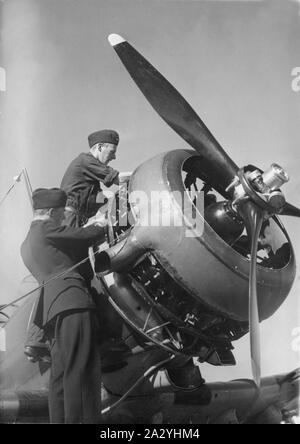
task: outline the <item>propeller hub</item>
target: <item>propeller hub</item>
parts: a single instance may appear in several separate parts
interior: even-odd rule
[[[280,212],[280,211],[284,206],[286,204],[286,200],[283,194],[280,190],[274,190],[276,191],[272,191],[268,196],[268,201],[269,205],[277,211]]]
[[[235,209],[243,202],[251,200],[270,215],[276,214],[280,212],[286,203],[285,197],[279,188],[289,180],[289,176],[282,167],[274,163],[264,172],[256,167],[250,166],[240,169],[237,176],[227,190],[234,189],[233,194],[234,198],[232,204]]]
[[[273,163],[268,170],[263,173],[262,176],[263,181],[266,186],[267,187],[271,190],[276,190],[289,181],[289,177],[286,171],[281,167],[277,164]]]

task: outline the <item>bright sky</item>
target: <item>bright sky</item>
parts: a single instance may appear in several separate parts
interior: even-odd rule
[[[6,0],[0,2],[1,45],[0,66],[6,70],[6,92],[0,87],[0,140],[1,152],[0,199],[12,183],[12,179],[23,167],[27,168],[33,187],[58,186],[68,163],[79,153],[87,150],[87,134],[100,128],[115,128],[121,133],[118,159],[111,165],[123,171],[132,170],[149,157],[163,150],[188,147],[155,113],[137,89],[107,41],[109,33],[118,33],[131,42],[149,61],[153,63],[186,98],[236,163],[241,166],[251,162],[265,169],[275,161],[287,169],[292,179],[285,189],[289,201],[299,206],[300,166],[300,93],[292,91],[292,69],[300,65],[300,27],[299,2],[284,0],[241,1],[187,0]],[[1,302],[6,302],[22,294],[21,279],[27,274],[20,260],[19,247],[26,234],[30,221],[30,209],[24,185],[20,182],[1,207],[0,235],[1,257],[0,262]],[[273,317],[262,324],[263,375],[293,370],[299,363],[300,353],[292,350],[293,328],[300,326],[298,297],[300,288],[298,278],[288,299]],[[208,380],[250,377],[248,336],[235,344],[238,366],[228,368],[204,367],[204,375]],[[296,254],[300,259],[299,221],[285,218],[284,222],[294,243]]]

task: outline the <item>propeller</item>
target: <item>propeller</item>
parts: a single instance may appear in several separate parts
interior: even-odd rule
[[[246,170],[240,170],[223,149],[196,113],[176,89],[137,51],[124,39],[116,34],[111,34],[108,39],[130,75],[153,108],[169,126],[199,153],[199,163],[195,162],[195,169],[201,163],[201,174],[205,176],[205,181],[226,198],[232,198],[232,206],[244,220],[248,235],[251,240],[251,255],[249,285],[249,323],[252,371],[255,383],[259,388],[261,374],[259,320],[257,294],[257,260],[258,242],[263,220],[277,213],[300,217],[300,209],[286,203],[285,199],[279,188],[284,183],[288,180],[288,176],[282,168],[276,164],[271,165],[270,169],[265,172],[260,171],[253,168],[248,177]]]
[[[286,204],[283,208],[283,210],[279,213],[282,215],[298,217],[300,217],[300,209],[288,203],[286,203]]]
[[[196,113],[180,94],[148,61],[125,40],[120,36],[116,34],[111,34],[108,39],[130,75],[146,98],[155,110],[169,126],[197,151],[201,158],[201,167],[209,183],[218,191],[224,194],[224,191],[232,181],[238,170],[237,166],[230,158],[223,149]]]
[[[251,240],[251,256],[249,282],[249,328],[250,338],[251,360],[252,372],[254,381],[258,388],[260,386],[261,372],[260,332],[257,296],[257,257],[259,236],[260,234],[265,214],[259,207],[249,200],[238,209],[245,222],[246,228],[248,235]]]

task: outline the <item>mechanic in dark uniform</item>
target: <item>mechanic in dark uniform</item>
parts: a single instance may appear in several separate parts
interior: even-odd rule
[[[88,141],[90,149],[89,153],[82,153],[73,160],[67,169],[64,175],[61,183],[61,187],[68,195],[65,218],[65,224],[69,226],[82,226],[90,218],[96,214],[98,210],[105,202],[100,185],[100,181],[109,188],[112,184],[119,184],[119,172],[108,166],[109,162],[116,158],[116,152],[119,141],[119,136],[117,132],[113,130],[103,130],[92,133],[88,137]],[[98,201],[96,201],[99,192]]]
[[[108,166],[109,162],[116,158],[116,152],[119,141],[119,136],[116,131],[104,129],[93,133],[88,136],[88,141],[90,148],[90,152],[79,154],[71,163],[68,167],[64,175],[61,183],[61,187],[68,195],[63,224],[72,227],[80,227],[86,223],[88,219],[96,214],[101,205],[105,204],[103,193],[101,194],[100,182],[109,187],[113,184],[119,184],[119,172]],[[25,344],[24,352],[28,359],[33,362],[40,360],[49,361],[49,353],[43,330],[39,329],[35,324],[31,322],[28,329],[28,335]],[[94,273],[89,261],[86,261],[80,265],[78,270],[85,279],[90,291],[91,287],[90,285]],[[83,245],[77,247],[77,262],[84,257],[88,257],[88,248]],[[100,202],[96,202],[97,195]]]
[[[104,240],[106,220],[84,228],[73,228],[61,225],[67,196],[63,190],[57,188],[53,189],[37,189],[32,194],[34,213],[34,217],[26,238],[21,247],[21,254],[25,265],[40,284],[45,283],[38,300],[33,321],[39,328],[43,329],[50,344],[51,356],[51,370],[49,390],[50,423],[100,423],[101,403],[101,372],[99,351],[97,346],[98,338],[98,323],[94,303],[87,289],[85,281],[76,269],[70,270],[76,262],[74,255],[77,246],[87,248],[95,242]],[[66,272],[63,276],[57,277],[61,272]]]

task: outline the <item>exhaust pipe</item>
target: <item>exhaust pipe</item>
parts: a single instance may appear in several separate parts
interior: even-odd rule
[[[131,234],[129,236],[116,244],[110,248],[102,251],[96,255],[95,260],[95,272],[98,273],[102,272],[111,271],[117,272],[120,271],[124,272],[132,268],[133,264],[147,252],[146,248],[138,242],[137,237]]]

